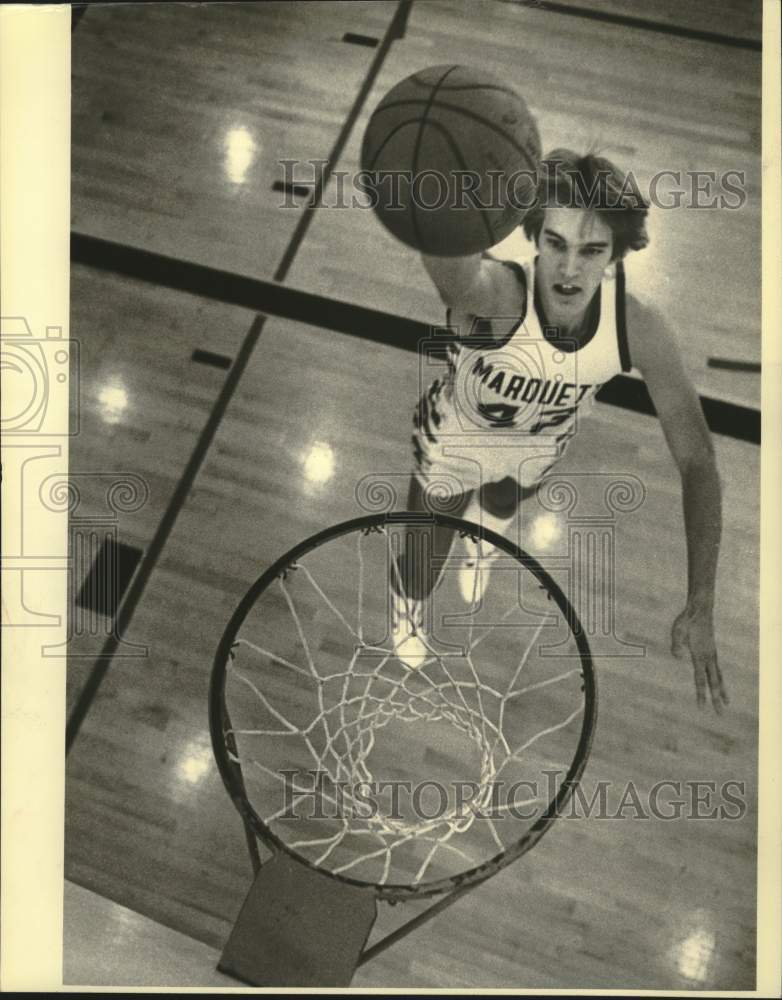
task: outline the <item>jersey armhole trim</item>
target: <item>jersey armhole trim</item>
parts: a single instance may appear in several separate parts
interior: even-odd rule
[[[521,315],[507,334],[502,337],[488,336],[474,333],[475,323],[480,323],[484,317],[473,316],[473,331],[466,337],[457,337],[458,342],[463,343],[483,341],[483,346],[493,349],[505,346],[517,331],[526,318],[528,299],[528,290],[527,277],[523,266],[517,262],[496,258],[484,251],[481,255],[482,259],[490,260],[507,267],[513,271],[523,291],[523,299]],[[446,326],[450,328],[452,311],[449,306],[446,310]]]
[[[510,269],[516,277],[520,285],[523,292],[523,302],[519,324],[523,322],[526,318],[528,299],[528,289],[527,276],[523,266],[516,261],[497,258],[489,253],[483,252],[482,258],[496,262]]]
[[[616,270],[616,323],[618,346],[622,372],[630,372],[633,366],[630,354],[627,333],[625,284],[625,276],[623,264],[619,260]]]
[[[520,315],[506,335],[498,338],[492,337],[491,342],[491,348],[496,349],[506,346],[525,321],[528,303],[528,286],[526,273],[522,265],[515,261],[496,258],[484,251],[481,258],[490,260],[508,268],[514,273],[523,293],[523,301]]]

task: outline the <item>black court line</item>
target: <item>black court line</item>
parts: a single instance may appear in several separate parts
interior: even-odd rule
[[[202,349],[195,349],[192,353],[191,360],[197,363],[208,365],[226,370],[230,368],[233,362],[230,357]]]
[[[428,326],[419,322],[368,308],[342,302],[261,279],[247,277],[82,234],[71,233],[71,262],[228,304],[294,320],[416,352],[423,330],[428,337]]]
[[[762,52],[762,43],[758,40],[725,35],[720,33],[659,22],[633,16],[571,6],[554,0],[503,0],[503,2],[524,6],[532,9],[545,11],[650,31],[688,39],[712,43],[755,51]]]
[[[401,0],[397,14],[395,30],[396,30],[396,39],[401,40],[405,38],[410,14],[411,13],[413,0]]]
[[[360,45],[373,48],[379,44],[378,39],[374,37],[350,32],[348,32],[343,35],[342,41],[346,43]]]
[[[105,643],[71,713],[66,726],[66,755],[70,750],[111,663],[112,658],[127,629],[148,581],[190,491],[210,445],[260,336],[266,317],[257,316],[245,337],[234,363],[229,372],[177,486],[169,502],[153,538],[144,555],[120,608],[115,621],[112,635]]]
[[[122,542],[109,535],[105,539],[88,572],[76,597],[75,605],[104,616],[113,618],[116,614],[124,594],[143,555],[142,549]]]
[[[131,620],[149,579],[193,483],[217,428],[260,334],[266,317],[260,316],[255,320],[229,373],[189,461],[115,619],[112,637],[106,641],[70,715],[66,727],[66,754],[70,751],[86,716],[110,666],[112,658]],[[305,205],[291,239],[275,272],[275,280],[283,281],[309,227],[314,208],[320,203],[323,187],[335,167],[393,40],[403,36],[412,0],[399,0],[397,8],[316,185],[306,191],[311,200]],[[141,271],[136,277],[202,295],[201,289],[192,283],[194,273],[190,265],[123,247],[71,234],[71,259],[114,271],[109,262],[125,261]],[[248,290],[238,276],[211,271],[214,298],[227,302],[247,301]],[[195,351],[193,360],[214,364],[215,355],[207,359],[204,352]],[[87,8],[72,14],[72,31]],[[357,36],[345,40],[366,43],[370,40]],[[257,288],[249,288],[251,298],[257,302]],[[151,262],[154,273],[150,279],[148,266]],[[159,280],[167,272],[170,281]]]
[[[709,368],[731,371],[757,373],[761,373],[761,363],[752,361],[746,361],[713,357],[707,358],[707,365]]]
[[[759,410],[705,396],[700,396],[701,405],[708,427],[713,433],[759,445],[761,438],[761,416]],[[645,383],[640,378],[624,375],[618,375],[600,389],[595,397],[597,401],[646,415],[656,416],[656,410]]]
[[[422,343],[432,346],[432,328],[424,323],[255,278],[248,277],[126,246],[83,234],[71,233],[71,258],[72,262],[253,310],[417,353]],[[760,444],[760,411],[709,397],[700,398],[710,429],[722,435],[756,444]],[[599,401],[643,414],[656,415],[645,382],[633,376],[618,375],[603,387],[596,396]],[[444,334],[437,337],[445,345],[449,339]]]
[[[277,180],[273,183],[272,188],[273,192],[288,194],[286,195],[304,198],[310,197],[311,192],[311,185],[302,183],[290,183]]]
[[[344,122],[331,151],[311,194],[309,202],[301,208],[301,214],[287,247],[274,274],[274,281],[283,281],[287,275],[291,265],[311,223],[316,209],[321,202],[324,186],[335,167],[383,63],[392,42],[403,34],[412,0],[400,0],[352,106]]]

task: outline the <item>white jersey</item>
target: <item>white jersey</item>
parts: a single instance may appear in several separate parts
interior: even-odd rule
[[[601,386],[619,372],[631,369],[626,337],[624,272],[620,261],[602,281],[588,309],[585,328],[578,342],[561,337],[557,328],[547,325],[535,284],[535,262],[504,262],[515,271],[524,292],[524,309],[508,335],[500,339],[492,335],[491,320],[477,319],[471,331],[459,331],[460,339],[447,347],[445,374],[433,382],[420,401],[414,419],[413,439],[418,475],[457,473],[465,480],[464,462],[454,463],[454,450],[460,450],[473,465],[478,458],[482,467],[480,481],[495,481],[511,474],[521,481],[538,480],[561,454],[569,438],[575,433],[577,415],[589,407]],[[518,476],[518,455],[508,452],[512,444],[523,445],[527,460],[537,453],[539,461],[528,463],[525,474]],[[477,455],[478,436],[496,455]],[[465,488],[475,488],[474,477],[466,475]],[[504,328],[515,318],[501,318]]]

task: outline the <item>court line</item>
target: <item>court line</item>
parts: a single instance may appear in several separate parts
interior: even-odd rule
[[[220,423],[259,338],[267,317],[259,314],[254,320],[242,343],[235,360],[226,377],[217,399],[201,432],[188,462],[151,541],[144,554],[114,621],[113,633],[105,642],[71,712],[66,725],[66,754],[70,751],[86,716],[111,664],[111,660],[128,627],[148,581],[189,493]]]
[[[258,316],[249,331],[233,365],[229,371],[220,394],[200,435],[189,461],[116,616],[111,636],[104,645],[71,713],[66,726],[66,754],[70,751],[100,686],[105,677],[116,649],[129,624],[163,548],[190,490],[217,428],[260,334],[266,317]],[[392,42],[404,36],[412,0],[400,0],[356,97],[314,188],[308,205],[302,206],[302,214],[275,272],[275,281],[283,281],[309,228],[315,208],[320,203],[323,187],[335,167]],[[236,277],[223,272],[217,282],[236,291]],[[186,280],[193,275],[184,264],[185,286],[168,283],[168,287],[183,287],[198,294],[199,290]],[[78,260],[79,235],[71,234],[71,261]],[[72,32],[85,12],[86,6],[72,13]],[[178,270],[180,279],[184,276],[182,262],[168,260],[168,264]],[[216,298],[230,302],[236,299],[217,294]],[[167,284],[152,277],[154,284]]]
[[[707,366],[712,368],[730,371],[755,373],[761,374],[761,362],[728,359],[715,357],[709,357],[707,360]]]
[[[195,349],[191,355],[191,360],[197,363],[204,364],[223,369],[230,369],[233,362],[233,359],[225,355],[201,349]]]
[[[308,203],[301,206],[301,214],[287,247],[274,274],[274,281],[283,281],[286,276],[310,225],[315,212],[321,201],[324,186],[335,167],[383,63],[392,42],[397,39],[403,37],[412,0],[400,0],[400,1],[367,72],[352,106],[342,126],[326,162],[313,189]]]
[[[762,44],[760,40],[726,35],[720,33],[659,22],[622,14],[585,8],[575,8],[555,0],[503,0],[503,2],[539,10],[645,30],[684,38],[692,40],[702,41],[761,52]]]
[[[423,341],[434,347],[432,327],[417,321],[268,281],[236,274],[78,233],[71,233],[71,262],[245,308],[417,353]],[[754,408],[702,395],[700,399],[709,427],[714,433],[755,444],[760,444],[760,411]],[[601,388],[596,397],[599,402],[647,415],[656,413],[644,381],[621,373]],[[436,340],[446,346],[449,337],[438,334]]]
[[[352,32],[348,32],[343,35],[342,41],[351,44],[361,45],[373,48],[377,47],[378,43],[378,39],[372,36]]]

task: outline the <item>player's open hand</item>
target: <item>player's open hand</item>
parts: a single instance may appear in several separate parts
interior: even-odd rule
[[[729,700],[718,663],[711,612],[697,611],[686,608],[675,620],[672,630],[672,652],[679,659],[686,657],[688,650],[692,659],[698,708],[705,708],[708,688],[714,710],[720,715]]]

